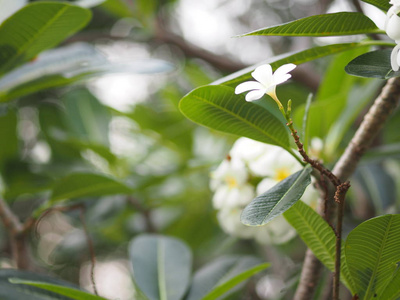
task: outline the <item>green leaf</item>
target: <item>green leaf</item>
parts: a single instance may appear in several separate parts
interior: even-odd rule
[[[241,215],[241,222],[246,225],[253,226],[260,226],[267,223],[287,210],[299,200],[303,194],[306,188],[311,182],[310,174],[312,169],[309,165],[303,169],[293,174],[281,181],[272,188],[254,199],[250,204],[246,206]]]
[[[91,14],[90,10],[64,3],[46,2],[38,2],[27,5],[9,18],[0,26],[0,75],[16,67],[21,64],[30,60],[44,50],[54,47],[65,39],[85,26],[91,18]]]
[[[363,14],[356,12],[341,12],[329,14],[316,15],[300,19],[287,23],[281,25],[264,28],[240,36],[262,35],[267,36],[331,36],[350,35],[370,33],[376,33],[380,31],[373,21]]]
[[[198,300],[206,298],[211,294],[215,295],[213,291],[218,290],[232,279],[248,270],[258,267],[259,261],[260,260],[250,256],[245,256],[241,257],[237,256],[223,256],[225,257],[220,257],[203,267],[194,274],[191,286],[187,296],[184,300]],[[231,289],[235,286],[232,284]],[[223,297],[227,297],[226,293]]]
[[[397,268],[390,282],[386,287],[381,296],[381,299],[388,300],[398,300],[400,296],[400,277],[399,266],[397,266]]]
[[[324,135],[325,139],[324,155],[329,159],[336,157],[338,153],[337,149],[350,129],[354,122],[366,105],[375,97],[377,89],[381,88],[381,81],[376,81],[366,80],[365,82],[361,82],[357,85],[354,85],[347,97],[347,100],[344,108],[329,129],[328,133]]]
[[[192,259],[192,255],[190,250],[187,245],[177,239],[170,237],[155,235],[142,235],[135,238],[129,245],[129,252],[130,258],[133,268],[135,282],[142,292],[151,300],[177,300],[182,299],[190,283],[190,278]]]
[[[367,45],[384,44],[380,41],[368,41],[370,42],[356,43],[350,43],[338,44],[316,47],[295,53],[290,54],[282,58],[282,56],[274,57],[263,62],[259,64],[252,66],[231,74],[216,81],[211,84],[220,84],[227,85],[235,87],[240,83],[247,80],[252,79],[251,72],[259,65],[267,63],[271,65],[274,71],[279,67],[283,65],[288,63],[292,63],[297,65],[320,58],[337,53],[360,47],[364,47]],[[384,43],[385,45],[388,43]]]
[[[2,105],[0,108],[0,170],[7,161],[14,159],[18,159],[18,144],[19,144],[17,132],[17,112],[9,107]]]
[[[239,284],[245,280],[269,267],[271,265],[268,263],[264,263],[249,269],[237,275],[223,283],[214,288],[213,290],[204,297],[203,296],[202,300],[213,300],[217,299]]]
[[[375,6],[380,9],[384,11],[385,12],[387,12],[391,6],[388,0],[362,0],[363,2],[368,3]]]
[[[81,291],[77,289],[58,285],[53,284],[45,282],[35,281],[24,280],[17,278],[10,278],[9,281],[14,284],[21,284],[33,286],[38,288],[56,293],[56,294],[66,296],[72,299],[79,300],[106,300],[106,298],[101,297],[97,296]]]
[[[53,292],[41,289],[37,287],[26,285],[17,285],[9,282],[10,278],[18,278],[19,280],[30,281],[38,281],[61,286],[79,289],[79,287],[67,282],[57,279],[40,274],[16,270],[10,269],[0,269],[0,299],[4,300],[70,300],[75,299],[68,296],[64,296]]]
[[[87,173],[74,173],[68,175],[65,177],[58,180],[54,186],[51,198],[51,202],[54,202],[67,199],[90,197],[95,197],[116,194],[129,194],[133,191],[129,187],[109,177],[102,175]]]
[[[235,95],[233,88],[222,86],[204,86],[194,90],[181,99],[179,106],[182,113],[191,120],[202,125],[224,132],[247,137],[262,142],[279,146],[291,152],[290,147],[288,131],[283,123],[266,109],[254,103],[246,102],[243,94],[239,95]]]
[[[384,49],[370,52],[361,55],[354,59],[345,67],[345,71],[349,74],[362,77],[373,78],[387,79],[400,76],[400,71],[393,72],[390,61],[391,49]]]
[[[335,265],[335,250],[336,236],[332,229],[327,222],[322,219],[322,217],[306,204],[301,201],[299,201],[283,214],[286,220],[294,227],[301,238],[312,251],[314,254],[329,270],[334,271]],[[344,252],[344,246],[342,242],[341,267],[341,274],[340,279],[353,294],[355,293],[354,283],[353,283],[348,269]]]
[[[386,215],[371,219],[361,224],[351,231],[346,241],[345,250],[349,270],[355,284],[355,291],[360,298],[365,300],[372,299],[380,299],[386,288],[394,278],[400,259],[400,241],[399,237],[400,227],[400,215]],[[400,290],[400,285],[396,287]]]

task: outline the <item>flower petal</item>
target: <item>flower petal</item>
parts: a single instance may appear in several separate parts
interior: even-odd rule
[[[273,76],[272,68],[269,64],[265,64],[256,68],[255,70],[251,75],[266,88],[267,88],[272,84],[272,80]]]
[[[393,48],[393,49],[391,53],[391,66],[394,72],[399,70],[399,63],[397,62],[400,48],[400,43]]]
[[[239,84],[235,89],[235,94],[239,94],[247,91],[254,90],[264,89],[264,88],[259,82],[253,81],[249,81]]]
[[[249,92],[246,96],[246,98],[245,96],[246,101],[250,102],[262,98],[265,93],[265,90],[256,90]]]
[[[276,82],[280,80],[276,80],[278,79],[283,78],[287,78],[286,80],[279,82],[281,83],[285,81],[291,77],[291,75],[289,74],[288,73],[292,71],[292,70],[296,68],[296,66],[297,65],[289,63],[291,64],[286,64],[281,66],[275,71],[273,76],[274,78],[274,83],[277,84]],[[288,78],[287,77],[287,75],[290,75]]]

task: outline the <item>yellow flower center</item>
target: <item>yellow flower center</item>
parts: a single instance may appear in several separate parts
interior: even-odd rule
[[[283,167],[278,169],[277,168],[274,179],[277,181],[280,181],[286,178],[290,175],[290,171],[287,167]]]
[[[232,176],[226,176],[225,180],[226,182],[226,183],[230,189],[235,188],[238,186],[237,179]]]

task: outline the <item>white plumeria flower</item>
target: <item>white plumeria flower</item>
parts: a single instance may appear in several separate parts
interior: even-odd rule
[[[385,27],[386,34],[398,44],[399,42],[400,44],[400,17],[397,15],[400,11],[400,6],[392,6],[388,11],[386,16]]]
[[[216,209],[220,209],[226,207],[234,207],[247,205],[254,198],[255,194],[254,187],[247,182],[248,178],[248,172],[243,162],[238,160],[224,160],[216,170],[211,175],[211,179],[210,186],[213,191],[215,191],[213,198],[213,204]]]
[[[255,235],[256,241],[262,244],[273,244],[277,245],[286,243],[292,239],[296,236],[296,231],[286,220],[283,216],[278,216],[271,221],[266,225],[259,227],[255,227],[258,229]]]
[[[240,219],[240,215],[243,209],[240,207],[226,207],[218,211],[217,218],[219,223],[224,232],[230,235],[238,237],[247,239],[254,238],[256,234],[257,227],[247,226],[241,223]]]
[[[400,11],[400,0],[393,0],[389,2],[394,5],[388,10],[386,17],[385,26],[385,30],[388,36],[395,41],[397,45],[393,48],[391,55],[391,66],[394,71],[398,71],[400,67],[400,52],[399,54],[400,47],[400,17],[397,15]]]
[[[264,94],[271,96],[275,101],[279,102],[276,95],[276,86],[286,81],[291,78],[291,74],[287,74],[291,71],[297,66],[293,64],[286,64],[279,67],[273,74],[271,65],[265,64],[256,68],[255,71],[251,73],[252,77],[257,81],[250,81],[244,82],[238,85],[235,90],[235,94],[239,94],[247,91],[251,91],[245,97],[246,101],[253,101],[262,98]]]
[[[397,44],[393,49],[391,53],[391,66],[393,70],[394,71],[398,71],[400,67],[400,44]]]
[[[2,22],[13,14],[27,4],[27,0],[0,0],[0,23],[2,23]]]

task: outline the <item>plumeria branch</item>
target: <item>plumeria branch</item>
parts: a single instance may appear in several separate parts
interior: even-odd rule
[[[18,269],[29,269],[31,265],[29,258],[27,241],[26,240],[26,235],[33,225],[32,219],[28,219],[25,223],[22,223],[10,208],[4,199],[0,198],[0,217],[5,227],[8,232],[13,261],[14,261]]]
[[[354,172],[361,158],[368,148],[383,126],[385,122],[397,106],[400,100],[400,78],[391,78],[387,83],[364,118],[360,126],[357,131],[333,169],[332,173],[342,181],[347,180]],[[308,250],[304,261],[302,273],[299,285],[294,300],[305,300],[312,299],[315,288],[319,279],[319,274],[322,266],[310,250]],[[343,212],[343,201],[339,208],[339,213]],[[319,206],[319,213],[323,210]]]

